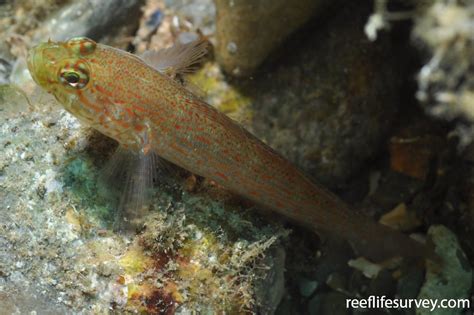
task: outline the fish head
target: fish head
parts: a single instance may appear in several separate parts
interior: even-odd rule
[[[91,59],[98,45],[93,40],[83,37],[76,37],[64,42],[58,42],[50,41],[37,45],[29,50],[27,60],[28,68],[35,82],[42,88],[53,95],[67,110],[72,111],[75,103],[77,105],[80,94],[87,93],[92,81]]]

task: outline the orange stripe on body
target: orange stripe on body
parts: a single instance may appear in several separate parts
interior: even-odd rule
[[[111,92],[99,85],[95,84],[94,87],[95,87],[97,91],[106,95],[109,97],[113,97],[113,96],[112,92]]]
[[[103,111],[104,110],[100,107],[90,102],[87,98],[81,91],[77,91],[77,95],[78,95],[80,101],[86,106],[92,109],[96,112],[99,113]]]
[[[215,172],[215,176],[216,175],[227,181],[228,179],[228,177],[224,174],[220,172]]]
[[[137,105],[132,105],[133,110],[136,110],[142,112],[148,112],[150,111],[146,109]]]
[[[187,152],[182,149],[177,145],[175,143],[171,143],[170,146],[172,148],[176,151],[182,154],[183,155],[187,155]]]
[[[206,138],[202,136],[198,135],[197,136],[196,134],[195,139],[198,141],[205,144],[210,145],[211,143],[211,141],[210,141]]]

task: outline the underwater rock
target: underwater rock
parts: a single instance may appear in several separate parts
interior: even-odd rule
[[[158,1],[146,1],[144,6],[142,7],[143,13],[137,30],[135,34],[135,38],[131,41],[134,48],[134,52],[137,54],[142,54],[147,50],[157,50],[174,45],[173,44],[173,35],[171,32],[172,17],[166,9],[165,11],[165,6],[162,1],[156,0]],[[158,44],[154,42],[158,40]]]
[[[141,13],[141,7],[145,1],[141,0],[83,0],[81,1],[75,1],[65,6],[46,20],[36,33],[34,38],[34,42],[38,42],[46,40],[49,38],[56,41],[61,41],[78,36],[85,36],[97,40],[103,39],[106,35],[108,36],[119,33],[124,29],[133,30],[138,24]]]
[[[62,306],[42,297],[40,293],[33,290],[20,284],[12,285],[12,284],[5,286],[0,277],[0,310],[1,314],[30,314],[53,315],[67,314],[67,310]]]
[[[423,188],[423,182],[418,179],[396,172],[388,170],[382,173],[377,173],[372,175],[370,192],[363,202],[363,208],[366,213],[369,213],[377,217],[382,216],[387,211],[395,209],[400,203],[409,201]]]
[[[327,237],[318,250],[324,253],[319,256],[314,265],[314,270],[312,276],[313,279],[319,283],[327,283],[334,274],[339,274],[345,276],[350,272],[347,262],[352,258],[354,254],[349,244],[340,239]]]
[[[308,304],[308,309],[307,314],[313,315],[322,314],[338,314],[343,315],[350,314],[350,310],[346,306],[346,302],[347,296],[341,293],[332,291],[327,293],[318,294],[313,297]]]
[[[407,272],[403,273],[398,281],[397,286],[397,295],[401,298],[416,298],[423,283],[424,279],[424,271],[420,269],[413,265]]]
[[[394,272],[391,270],[385,269],[380,271],[376,277],[370,281],[369,285],[366,292],[367,296],[375,295],[384,296],[382,295],[389,296],[393,296],[396,291],[396,287],[397,283],[392,274]]]
[[[312,280],[302,277],[301,276],[298,282],[299,289],[299,293],[304,297],[310,297],[318,287],[318,282],[313,280]]]
[[[340,184],[358,169],[365,160],[377,151],[397,112],[401,70],[403,63],[396,60],[396,54],[387,38],[382,37],[375,43],[369,42],[362,31],[366,16],[371,9],[359,3],[340,10],[328,23],[313,25],[285,44],[287,48],[281,54],[285,56],[278,66],[268,65],[261,73],[248,83],[250,87],[246,91],[253,99],[255,115],[252,127],[255,134],[287,158],[327,186],[334,187]]]
[[[284,275],[285,271],[285,262],[286,254],[285,249],[281,246],[279,247],[275,246],[274,248],[268,251],[263,263],[267,269],[265,277],[261,281],[257,282],[256,289],[256,297],[258,308],[258,314],[274,314],[285,292],[285,279]]]
[[[226,72],[235,76],[242,77],[250,75],[256,69],[275,47],[281,44],[286,37],[302,25],[324,5],[327,1],[301,0],[296,3],[281,0],[266,0],[262,1],[244,0],[215,0],[217,12],[216,16],[217,40],[216,54],[218,62]]]
[[[8,49],[4,43],[0,43],[0,83],[1,85],[6,84],[9,82],[8,77],[9,77],[12,70],[14,57],[9,53]]]
[[[390,167],[392,170],[420,180],[425,180],[430,173],[432,166],[431,164],[434,159],[438,158],[440,154],[447,145],[444,133],[437,133],[433,132],[434,126],[424,116],[418,118],[416,122],[411,123],[392,135],[388,144],[390,156]]]
[[[176,42],[187,43],[202,37],[208,39],[212,38],[215,32],[215,8],[213,0],[148,0],[143,8],[144,13],[140,22],[140,26],[132,43],[135,49],[135,53],[141,54],[146,50],[157,50],[171,46]]]
[[[347,281],[346,276],[340,273],[335,272],[330,275],[327,280],[326,283],[328,287],[335,291],[342,292],[344,292],[347,284]]]
[[[308,303],[308,314],[311,315],[316,315],[321,314],[320,308],[321,310],[321,304],[322,296],[320,295],[315,295]]]
[[[172,10],[177,18],[184,18],[187,22],[191,24],[193,28],[200,31],[204,36],[212,36],[215,32],[215,16],[216,8],[213,0],[164,0],[166,7]],[[176,25],[172,26],[176,28]]]
[[[435,252],[440,256],[442,263],[442,268],[435,264],[430,263],[427,266],[425,281],[417,298],[420,299],[468,299],[472,288],[472,270],[465,254],[459,244],[455,234],[442,225],[429,227],[428,233],[435,245]],[[436,310],[436,314],[463,314],[463,309],[447,308],[440,308]],[[424,308],[419,308],[416,313],[418,315],[431,314],[431,310]]]
[[[363,273],[365,277],[372,279],[377,277],[379,273],[383,270],[383,266],[373,263],[362,257],[357,258],[349,261],[348,264],[351,267]]]
[[[379,223],[390,227],[397,230],[406,231],[411,231],[420,226],[421,226],[422,222],[417,217],[415,211],[409,209],[405,203],[401,203],[389,212],[386,213],[380,218]]]

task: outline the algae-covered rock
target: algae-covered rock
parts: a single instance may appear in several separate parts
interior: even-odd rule
[[[23,312],[37,311],[46,314],[56,314],[55,310],[66,309],[63,313],[78,313],[105,314],[112,308],[115,312],[170,313],[185,309],[211,313],[255,311],[262,307],[272,308],[282,296],[264,283],[272,283],[282,291],[284,255],[276,244],[287,234],[281,227],[264,223],[254,216],[254,212],[213,199],[205,193],[184,193],[182,188],[157,187],[153,210],[143,220],[144,225],[138,235],[112,231],[115,215],[114,209],[98,193],[97,186],[98,174],[113,146],[105,139],[85,128],[73,117],[58,107],[35,103],[35,109],[12,117],[0,114],[0,145],[3,149],[0,159],[0,281],[5,308]],[[12,296],[15,287],[23,289],[26,299],[30,291],[38,294],[37,300],[31,300],[31,308],[17,306],[25,299],[21,296]],[[47,306],[41,304],[43,300],[50,301]],[[22,97],[10,101],[22,102]]]
[[[302,0],[295,2],[290,2],[283,0],[263,0],[259,1],[249,0],[216,0],[217,45],[216,50],[217,59],[221,66],[230,74],[241,77],[250,75],[256,69],[275,47],[279,45],[291,33],[307,21],[326,1],[317,0]]]
[[[195,73],[188,76],[188,81],[199,89],[198,93],[204,94],[203,97],[205,101],[241,124],[251,127],[249,126],[253,116],[252,106],[252,99],[246,95],[235,86],[225,80],[225,76],[216,63],[209,62],[203,66],[200,70]]]
[[[451,299],[459,301],[464,298],[465,302],[469,297],[472,287],[473,280],[471,267],[464,253],[459,244],[455,234],[441,224],[437,226],[433,226],[428,230],[428,234],[434,242],[436,248],[435,251],[441,258],[442,267],[436,264],[428,264],[426,274],[426,279],[418,295],[418,299],[428,299],[440,301],[443,299]],[[445,315],[463,314],[463,308],[440,308],[435,309],[435,314],[447,314]],[[431,309],[424,308],[420,308],[416,310],[416,315],[433,314]]]
[[[285,276],[284,278],[286,252],[283,247],[275,247],[271,250],[270,250],[265,258],[265,264],[269,270],[263,279],[257,283],[256,290],[256,298],[260,315],[261,314],[274,314],[285,292]],[[271,290],[265,289],[267,288],[271,288]]]

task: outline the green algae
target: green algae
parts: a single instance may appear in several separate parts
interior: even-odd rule
[[[91,162],[78,157],[67,163],[65,169],[64,180],[65,184],[75,190],[80,194],[87,198],[94,194],[96,187],[96,182],[94,174],[97,170],[91,165]]]
[[[113,223],[115,218],[115,214],[113,209],[107,202],[107,200],[104,195],[98,194],[98,187],[97,183],[99,171],[90,158],[83,155],[77,155],[66,162],[62,171],[62,179],[64,182],[65,188],[70,190],[72,194],[79,202],[87,215],[92,217],[93,220],[98,221],[102,225],[110,227]]]

